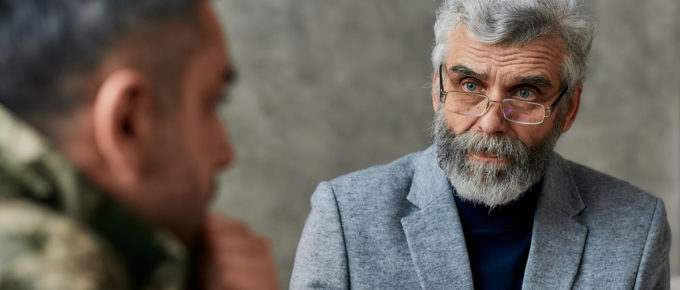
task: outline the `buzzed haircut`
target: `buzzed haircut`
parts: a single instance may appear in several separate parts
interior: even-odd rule
[[[125,39],[136,34],[135,41],[147,38],[156,51],[144,55],[139,60],[147,63],[138,65],[159,75],[169,71],[176,74],[182,58],[188,55],[187,49],[177,51],[151,42],[157,41],[159,29],[168,28],[173,29],[187,23],[196,24],[198,0],[0,0],[0,103],[50,136],[49,119],[64,116],[88,101],[81,88],[74,86],[72,80],[79,80],[92,85],[92,75],[99,67],[107,55]],[[175,53],[162,60],[150,60],[161,55]],[[170,69],[157,67],[158,65],[175,66]],[[173,37],[170,32],[169,39]]]

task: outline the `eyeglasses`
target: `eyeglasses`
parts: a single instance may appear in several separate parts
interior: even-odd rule
[[[471,92],[451,90],[445,92],[443,85],[442,65],[440,64],[439,70],[440,90],[440,100],[444,105],[445,109],[451,112],[459,115],[475,117],[484,115],[490,108],[491,103],[499,103],[500,107],[505,119],[511,122],[522,124],[533,125],[541,124],[544,120],[550,116],[569,88],[565,88],[554,102],[548,107],[542,104],[533,102],[513,99],[504,99],[500,101],[494,101],[485,95]]]

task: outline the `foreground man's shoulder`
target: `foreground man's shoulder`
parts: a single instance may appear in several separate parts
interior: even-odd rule
[[[39,205],[24,201],[15,200],[0,202],[0,259],[0,289],[127,289],[126,277],[118,260],[105,244],[78,222]]]

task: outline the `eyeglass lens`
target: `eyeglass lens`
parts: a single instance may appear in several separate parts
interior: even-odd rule
[[[489,101],[487,97],[477,94],[463,92],[449,91],[445,107],[450,112],[466,116],[481,116],[486,112],[489,106]],[[510,121],[529,124],[537,124],[543,121],[545,114],[545,107],[538,104],[511,99],[506,99],[502,101],[501,105],[505,118]]]

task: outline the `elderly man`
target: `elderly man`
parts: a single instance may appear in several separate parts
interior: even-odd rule
[[[254,234],[243,224],[207,212],[217,172],[231,163],[234,154],[216,111],[223,89],[232,83],[234,75],[219,25],[209,2],[204,0],[0,0],[0,225],[0,289],[276,289],[272,255],[267,242]]]
[[[312,207],[299,244],[291,284],[292,289],[316,288],[405,289],[667,289],[669,285],[669,260],[670,233],[662,200],[624,182],[566,160],[552,151],[557,139],[572,126],[578,112],[587,57],[592,41],[592,25],[573,0],[450,0],[442,2],[435,25],[435,46],[432,54],[433,72],[434,145],[426,150],[408,155],[391,163],[356,172],[319,185],[311,200]]]

